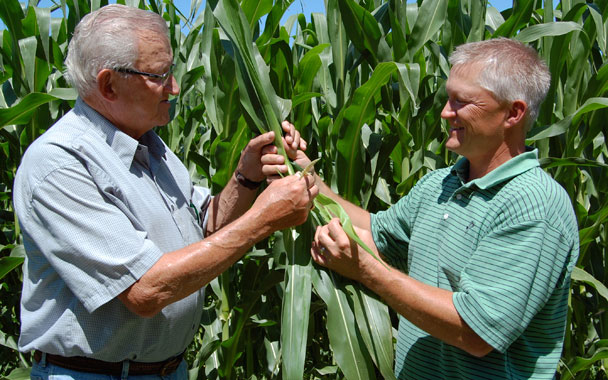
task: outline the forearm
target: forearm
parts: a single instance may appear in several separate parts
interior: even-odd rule
[[[224,188],[219,194],[214,197],[209,206],[208,211],[208,218],[206,232],[206,236],[209,236],[224,226],[235,220],[246,212],[251,205],[257,193],[257,189],[249,189],[239,184],[233,174]]]
[[[237,261],[257,242],[268,236],[272,231],[271,227],[256,222],[263,219],[252,211],[201,241],[164,255],[160,260],[133,285],[119,296],[129,309],[140,316],[149,317],[153,316],[166,306],[191,294],[206,285]]]
[[[388,269],[376,261],[370,265],[370,269],[362,271],[360,279],[361,283],[369,288],[383,298],[386,303],[398,313],[423,330],[446,343],[462,349],[472,355],[482,357],[493,349],[471,329],[459,315],[452,300],[453,292],[420,282],[393,268]]]
[[[321,193],[335,201],[342,206],[355,226],[370,231],[371,229],[370,213],[364,209],[344,199],[332,191],[330,187],[322,181],[322,180],[319,176],[315,174],[317,186],[318,186]]]

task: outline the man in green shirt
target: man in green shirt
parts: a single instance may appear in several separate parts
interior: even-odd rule
[[[446,147],[462,157],[453,167],[437,170],[423,177],[408,194],[386,211],[372,214],[341,199],[319,180],[320,191],[341,203],[358,229],[358,234],[395,269],[389,269],[350,241],[337,219],[317,229],[311,253],[315,262],[362,283],[383,298],[400,316],[395,371],[398,379],[553,379],[561,355],[566,321],[571,270],[577,261],[579,247],[577,222],[568,196],[561,186],[540,168],[536,151],[525,146],[525,137],[550,86],[550,74],[534,50],[508,38],[463,44],[449,57],[452,67],[446,86],[449,99],[440,115],[450,123]]]

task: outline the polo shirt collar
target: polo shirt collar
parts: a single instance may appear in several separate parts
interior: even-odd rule
[[[473,180],[467,183],[467,179],[469,168],[469,161],[463,157],[456,162],[451,171],[452,174],[458,176],[465,187],[475,187],[481,189],[487,189],[499,184],[535,167],[541,166],[538,160],[538,150],[530,147],[526,147],[526,151],[523,153],[514,157],[501,165],[484,176]]]
[[[147,132],[138,140],[135,139],[123,132],[80,98],[77,98],[76,103],[74,108],[74,112],[83,114],[90,122],[89,128],[101,136],[117,155],[123,164],[128,168],[132,165],[139,144],[146,145],[150,153],[154,154],[158,158],[165,158],[165,146],[158,135],[152,130]]]

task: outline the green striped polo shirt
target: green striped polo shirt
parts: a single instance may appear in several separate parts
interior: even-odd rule
[[[468,161],[462,157],[453,167],[436,170],[422,178],[409,193],[388,210],[372,215],[372,231],[376,245],[390,263],[419,281],[454,292],[453,301],[461,317],[475,332],[495,349],[483,358],[477,358],[428,334],[401,316],[397,339],[395,372],[399,379],[550,379],[554,377],[561,354],[566,321],[571,271],[578,257],[578,226],[569,197],[563,188],[540,168],[536,150],[526,152],[510,160],[483,177],[467,183]]]

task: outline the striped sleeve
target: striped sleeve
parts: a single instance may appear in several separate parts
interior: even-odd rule
[[[565,306],[570,274],[575,260],[572,256],[573,252],[577,252],[576,225],[569,200],[561,187],[545,175],[527,177],[530,181],[506,186],[499,195],[503,200],[501,207],[495,208],[496,214],[491,216],[496,222],[480,240],[475,251],[461,272],[459,290],[453,296],[454,303],[462,318],[481,337],[499,351],[503,352],[529,328],[534,319],[547,318],[547,324],[542,328],[546,331],[558,331],[554,337],[547,337],[547,341],[560,340],[563,333],[564,318],[550,319],[551,313],[559,313]]]
[[[499,351],[504,352],[523,332],[534,318],[543,308],[563,275],[564,265],[568,258],[570,244],[564,238],[562,234],[544,221],[531,221],[526,223],[515,225],[493,232],[481,243],[472,260],[461,274],[460,291],[454,293],[453,300],[460,315],[471,328],[483,339]],[[562,321],[557,321],[561,330]]]

